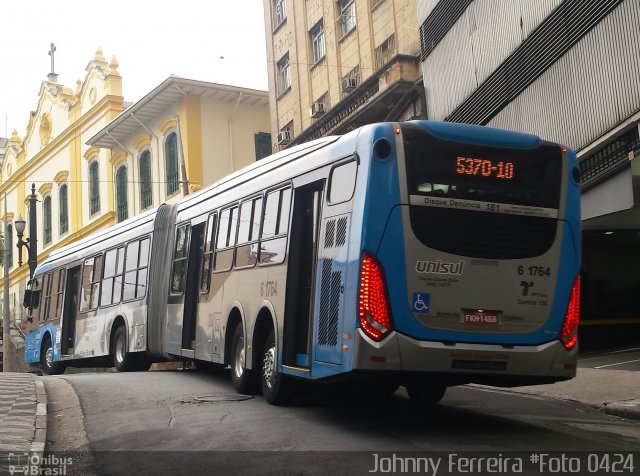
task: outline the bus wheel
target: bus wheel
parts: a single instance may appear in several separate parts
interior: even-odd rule
[[[231,364],[231,375],[232,383],[236,391],[243,394],[247,394],[254,393],[256,389],[255,374],[252,370],[246,368],[246,351],[245,338],[243,332],[242,325],[238,325],[235,330],[232,342]]]
[[[263,394],[268,403],[275,405],[281,405],[290,402],[294,396],[294,383],[285,376],[277,372],[277,350],[275,340],[275,335],[272,329],[266,341],[261,368],[261,382]]]
[[[133,356],[127,352],[127,344],[126,331],[124,326],[120,325],[116,330],[114,334],[112,347],[113,349],[113,363],[117,372],[126,372],[132,370],[134,367]]]
[[[437,404],[443,397],[447,389],[447,386],[438,382],[415,382],[406,385],[406,389],[409,396],[413,401],[420,403],[432,405]]]
[[[49,336],[45,340],[42,350],[41,357],[41,368],[43,375],[58,375],[64,373],[66,369],[66,364],[62,362],[55,362],[53,359],[53,350],[51,342]]]

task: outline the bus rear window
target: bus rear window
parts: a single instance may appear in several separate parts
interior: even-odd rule
[[[445,199],[495,203],[552,209],[558,209],[562,170],[561,149],[556,145],[544,144],[534,149],[522,149],[493,147],[451,142],[434,138],[424,130],[416,126],[404,126],[403,131],[408,186],[410,196],[421,196]]]

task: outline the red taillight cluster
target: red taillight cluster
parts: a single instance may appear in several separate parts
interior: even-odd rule
[[[370,255],[365,253],[362,259],[359,288],[359,321],[361,329],[372,339],[376,341],[382,340],[392,329],[392,325],[383,273],[380,264]]]
[[[574,282],[561,333],[561,340],[564,346],[568,350],[570,350],[577,344],[578,338],[577,334],[579,322],[580,304],[580,276],[579,274]]]

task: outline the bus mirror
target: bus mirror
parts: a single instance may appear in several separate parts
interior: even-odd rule
[[[31,290],[27,289],[25,291],[23,305],[24,307],[32,309],[39,307],[40,290]]]

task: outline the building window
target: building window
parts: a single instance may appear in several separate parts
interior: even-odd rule
[[[175,194],[178,190],[179,186],[178,173],[177,134],[174,132],[167,137],[165,144],[166,175],[167,189],[167,196]]]
[[[291,75],[289,59],[289,54],[287,53],[277,62],[278,84],[277,90],[279,96],[283,94],[291,88]]]
[[[355,4],[353,0],[338,0],[338,6],[340,10],[340,24],[342,36],[345,36],[356,28],[356,15]]]
[[[283,146],[287,145],[292,141],[293,137],[293,122],[291,121],[280,130],[278,134],[278,144]]]
[[[117,169],[116,176],[116,191],[117,213],[118,222],[128,219],[127,187],[127,171],[125,166],[122,166]]]
[[[140,178],[140,188],[141,198],[140,196],[141,209],[146,209],[151,207],[153,203],[151,181],[151,171],[150,152],[147,150],[141,154],[139,162]]]
[[[395,35],[392,35],[384,41],[375,49],[375,65],[376,69],[380,69],[383,66],[392,58],[395,53]]]
[[[256,156],[256,160],[259,160],[270,155],[272,153],[271,138],[271,134],[264,132],[259,132],[254,134],[255,152]]]
[[[323,22],[321,19],[310,31],[309,33],[311,41],[313,62],[313,66],[316,64],[324,58],[326,53],[325,46],[324,35]]]
[[[51,200],[51,196],[44,197],[43,206],[43,241],[45,245],[52,241],[52,219]]]
[[[272,0],[273,9],[274,13],[273,20],[273,29],[276,29],[286,20],[287,16],[286,0]]]
[[[89,183],[90,191],[89,189],[90,203],[90,215],[93,215],[100,211],[100,202],[99,179],[99,168],[98,163],[99,162],[95,161],[90,164],[89,173]]]
[[[350,93],[356,88],[359,83],[359,66],[357,66],[352,69],[342,78],[341,85],[342,92],[344,97]]]
[[[59,233],[62,234],[67,232],[69,228],[68,217],[68,188],[66,184],[64,184],[60,187],[59,194]]]

